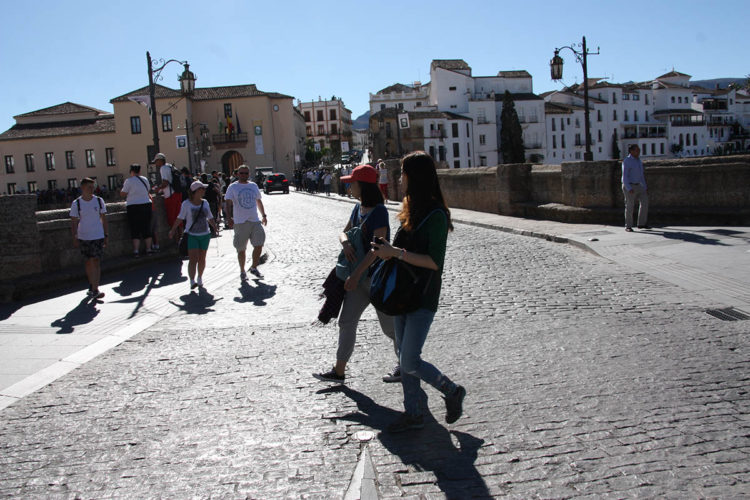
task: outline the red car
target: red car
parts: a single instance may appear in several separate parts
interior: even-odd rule
[[[286,177],[284,173],[274,173],[266,175],[263,184],[263,188],[266,195],[273,191],[281,191],[286,194],[290,193],[289,192],[289,182]]]

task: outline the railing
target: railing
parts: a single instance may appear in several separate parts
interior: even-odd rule
[[[678,127],[690,127],[701,126],[705,125],[705,121],[701,116],[701,119],[693,121],[691,120],[683,120],[675,119],[671,121],[671,126]]]
[[[230,134],[212,134],[212,140],[214,144],[222,144],[244,142],[248,141],[248,133],[234,133]]]
[[[477,124],[481,125],[486,124],[490,124],[491,122],[486,118],[478,118],[477,120]]]

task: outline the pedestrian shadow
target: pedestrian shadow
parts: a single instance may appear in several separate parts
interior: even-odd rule
[[[213,307],[221,299],[217,299],[202,287],[199,287],[193,292],[180,296],[181,304],[170,300],[169,302],[181,310],[188,314],[203,315],[214,311]]]
[[[276,295],[277,285],[269,285],[256,280],[255,279],[256,286],[254,287],[250,285],[248,281],[242,281],[239,290],[241,297],[234,297],[234,301],[240,303],[245,303],[250,302],[257,306],[263,306],[267,305],[266,300]]]
[[[435,419],[426,407],[426,395],[423,390],[420,396],[421,403],[425,410],[425,429],[395,434],[388,433],[386,427],[399,416],[399,412],[378,404],[369,397],[344,385],[340,385],[321,390],[316,393],[321,394],[341,392],[357,404],[358,411],[333,418],[362,424],[380,431],[377,436],[380,442],[406,465],[412,465],[417,471],[430,471],[436,476],[438,486],[447,498],[492,498],[485,482],[474,464],[484,440],[460,431],[449,431]],[[458,446],[454,446],[453,437],[458,441]]]
[[[661,231],[651,229],[653,230],[638,231],[643,234],[647,234],[660,235],[667,239],[682,240],[680,241],[705,245],[728,246],[728,245],[715,238],[711,238],[691,232],[677,231]]]
[[[182,266],[182,261],[177,261],[173,262],[160,263],[155,267],[137,270],[126,273],[121,281],[117,286],[113,287],[113,291],[121,296],[126,297],[145,289],[146,295],[152,289],[171,285],[177,283],[187,281],[187,277],[183,276],[181,272]]]
[[[63,317],[52,322],[50,326],[58,328],[57,334],[69,334],[74,332],[76,326],[89,323],[101,312],[96,307],[97,301],[86,296],[75,308],[70,311]]]

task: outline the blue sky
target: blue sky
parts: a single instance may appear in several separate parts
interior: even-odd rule
[[[428,81],[431,59],[463,58],[478,76],[495,74],[500,70],[526,69],[533,75],[535,93],[561,88],[562,84],[550,81],[548,64],[555,47],[579,42],[583,34],[594,51],[599,45],[602,55],[589,57],[589,77],[608,77],[614,82],[649,80],[674,68],[698,79],[744,76],[750,72],[746,50],[750,43],[750,4],[747,0],[614,2],[606,1],[432,1],[428,2],[380,1],[193,1],[68,1],[36,0],[32,2],[3,2],[3,28],[0,32],[0,132],[12,126],[16,115],[69,101],[111,111],[110,99],[147,85],[146,50],[155,58],[188,60],[202,87],[255,83],[260,90],[284,93],[304,100],[341,96],[355,118],[368,109],[368,95],[396,82]],[[570,52],[565,50],[565,85],[582,80],[582,71]],[[161,83],[176,89],[181,66],[173,63],[165,69]]]

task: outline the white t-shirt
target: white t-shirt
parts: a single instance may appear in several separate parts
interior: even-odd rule
[[[208,220],[214,218],[211,212],[208,201],[202,200],[202,203],[204,216],[197,217],[201,209],[201,205],[194,205],[189,199],[182,202],[181,208],[177,218],[185,221],[185,231],[189,234],[196,236],[202,236],[210,233]],[[197,219],[197,223],[193,224]]]
[[[378,168],[379,172],[379,183],[382,184],[387,184],[388,182],[388,169],[384,167],[380,167]]]
[[[323,179],[324,185],[328,185],[331,184],[332,177],[330,173],[328,173],[324,175]]]
[[[124,182],[120,192],[127,193],[126,201],[126,205],[134,205],[151,203],[151,200],[149,196],[149,182],[147,178],[142,176],[130,176]]]
[[[79,240],[96,240],[105,238],[104,229],[101,221],[100,214],[106,213],[106,204],[98,196],[93,196],[91,200],[86,201],[82,198],[73,201],[71,206],[70,215],[72,217],[78,218],[79,222],[77,230],[77,236]],[[79,202],[80,204],[80,213],[79,210]]]
[[[162,181],[166,180],[169,184],[162,192],[165,199],[170,197],[173,193],[172,186],[173,179],[172,178],[171,168],[171,164],[165,163],[160,169],[160,174]]]
[[[232,201],[233,215],[233,220],[235,224],[240,224],[247,221],[258,222],[260,221],[257,210],[257,200],[261,198],[261,194],[260,190],[256,184],[252,182],[248,182],[244,184],[239,182],[234,182],[228,187],[224,199]]]

